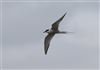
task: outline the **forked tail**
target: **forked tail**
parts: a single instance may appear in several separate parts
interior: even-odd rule
[[[58,33],[60,34],[64,34],[73,33],[75,32],[68,32],[62,31],[60,32]]]
[[[58,33],[60,34],[66,34],[68,32],[62,31],[60,32]]]

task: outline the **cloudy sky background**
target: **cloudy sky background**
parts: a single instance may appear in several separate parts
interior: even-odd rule
[[[1,67],[1,3],[0,5],[0,69]]]
[[[100,1],[98,0],[1,0],[4,1],[8,1],[6,2],[13,1],[87,1],[85,2],[89,1],[91,2],[92,1]]]
[[[3,23],[3,68],[12,69],[41,69],[45,68],[49,69],[56,68],[77,69],[94,69],[98,68],[98,19],[98,4],[96,1],[95,3],[91,2],[90,3],[84,2],[30,2],[26,3],[22,2],[4,2],[3,5],[3,17],[2,15]],[[70,34],[60,35],[56,35],[53,39],[52,41],[47,55],[44,54],[44,39],[46,35],[47,34],[43,34],[43,31],[46,29],[50,28],[52,23],[61,17],[67,10],[67,14],[66,16],[63,20],[60,25],[60,30],[74,32]]]

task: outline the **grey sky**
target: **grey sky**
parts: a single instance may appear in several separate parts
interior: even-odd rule
[[[0,5],[0,69],[1,67],[1,3]]]
[[[19,2],[6,2],[4,3],[3,4],[3,68],[7,68],[22,69],[20,68],[29,69],[27,68],[32,69],[37,68],[35,69],[46,68],[57,68],[76,69],[94,69],[98,68],[98,3],[88,2],[89,3],[83,2],[84,3],[80,2],[48,2],[50,3],[36,2],[27,3]],[[56,35],[53,39],[52,41],[47,55],[45,57],[44,50],[44,45],[43,45],[46,34],[43,34],[43,31],[46,29],[50,28],[52,23],[62,16],[66,11],[68,12],[66,16],[60,25],[60,30],[75,32],[71,34],[61,35]]]
[[[2,0],[5,1],[100,1],[98,0]]]

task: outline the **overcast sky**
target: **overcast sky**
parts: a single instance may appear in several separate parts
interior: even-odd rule
[[[90,3],[84,2],[30,2],[26,3],[22,2],[4,2],[3,5],[3,17],[2,15],[3,23],[3,68],[8,69],[43,69],[45,68],[50,69],[54,68],[72,69],[97,69],[98,67],[98,19],[98,4],[96,1],[95,3],[91,2]],[[54,35],[56,36],[52,39],[50,47],[46,56],[44,53],[44,39],[47,34],[45,34],[42,32],[51,27],[51,24],[61,17],[67,10],[67,14],[63,20],[60,25],[60,30],[65,31],[73,32],[73,33],[62,35]]]
[[[0,5],[0,69],[1,67],[1,3]]]
[[[7,2],[12,1],[100,1],[98,0],[1,0],[4,1],[9,1]]]

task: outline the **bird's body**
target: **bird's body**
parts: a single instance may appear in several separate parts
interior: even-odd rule
[[[50,29],[46,29],[48,30],[44,31],[44,33],[48,33],[48,34],[45,38],[44,45],[44,49],[46,55],[48,50],[48,49],[50,45],[50,42],[54,35],[57,34],[63,34],[67,33],[63,31],[59,31],[58,26],[59,28],[59,24],[63,19],[66,14],[66,12],[62,17],[52,24],[52,28]]]

